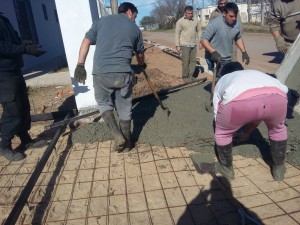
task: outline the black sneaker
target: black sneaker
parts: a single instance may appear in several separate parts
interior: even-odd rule
[[[4,148],[0,147],[0,156],[2,156],[6,158],[7,160],[12,161],[18,161],[22,160],[26,158],[26,155],[23,153],[16,151],[15,151],[10,148]]]

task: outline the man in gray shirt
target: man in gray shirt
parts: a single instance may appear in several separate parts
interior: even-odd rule
[[[81,44],[78,61],[74,76],[77,81],[84,84],[86,77],[86,72],[84,66],[87,54],[88,54],[90,45],[96,45],[93,64],[93,82],[96,101],[103,118],[109,128],[114,139],[114,150],[118,151],[129,150],[131,147],[130,134],[131,136],[132,102],[132,70],[130,66],[133,51],[135,52],[139,66],[144,69],[146,65],[144,62],[144,48],[142,34],[135,22],[136,17],[138,12],[136,7],[132,3],[124,2],[118,7],[118,14],[104,17],[97,20],[86,34]],[[115,107],[120,120],[120,127],[118,126],[113,111]]]
[[[245,49],[244,43],[241,34],[241,25],[239,21],[237,21],[238,7],[235,3],[230,2],[225,5],[222,18],[221,16],[217,17],[210,22],[204,31],[201,37],[200,42],[203,46],[211,55],[211,60],[217,63],[220,61],[218,71],[224,65],[232,60],[232,47],[233,41],[242,52],[242,61],[249,65],[250,59]]]

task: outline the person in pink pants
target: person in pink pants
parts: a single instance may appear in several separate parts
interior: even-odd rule
[[[285,157],[287,142],[287,130],[285,124],[285,119],[287,111],[287,96],[288,88],[277,80],[269,75],[256,70],[244,70],[241,64],[237,62],[232,62],[225,65],[221,72],[222,76],[216,84],[213,95],[213,102],[215,121],[215,136],[216,148],[220,165],[220,171],[227,179],[234,179],[234,173],[232,163],[232,142],[234,134],[237,139],[247,138],[254,129],[263,121],[266,125],[268,129],[268,134],[270,142],[270,148],[273,162],[272,169],[272,175],[275,180],[280,181],[284,179],[285,170]]]

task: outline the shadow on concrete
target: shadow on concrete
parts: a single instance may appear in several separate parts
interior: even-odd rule
[[[134,144],[135,143],[137,142],[142,131],[149,119],[153,117],[158,107],[160,107],[160,106],[156,98],[154,96],[146,99],[142,101],[140,101],[134,104],[132,112],[133,124],[132,140]],[[159,96],[161,101],[162,101],[168,98],[167,94],[162,96]],[[166,111],[165,109],[166,113],[167,115],[167,109]]]
[[[238,146],[242,145],[251,144],[255,145],[259,151],[261,157],[264,161],[270,168],[271,170],[272,160],[271,154],[269,148],[269,143],[268,139],[265,139],[257,127],[253,132],[252,130],[249,140],[245,141],[235,142],[233,142],[234,146]]]
[[[90,90],[87,85],[85,86],[79,86],[77,81],[72,77],[71,76],[71,80],[74,87],[73,87],[75,95],[77,95],[81,93],[85,93],[89,91]],[[75,91],[76,88],[76,93]]]
[[[279,64],[283,61],[284,57],[284,55],[282,53],[278,52],[271,52],[267,53],[263,53],[262,55],[275,57],[271,60],[267,62],[271,63],[278,64]]]
[[[62,68],[68,67],[68,65],[67,60],[65,55],[61,55],[50,60],[46,63],[43,63],[32,68],[28,68],[22,71],[25,80],[27,80],[38,77],[38,76],[45,75],[45,74],[53,72],[53,73],[57,72]]]
[[[34,224],[44,224],[44,223],[43,219],[47,217],[47,213],[49,212],[49,210],[47,211],[47,208],[52,206],[49,205],[53,196],[55,188],[55,183],[57,183],[63,169],[66,164],[67,157],[69,153],[69,152],[72,148],[73,143],[72,142],[72,133],[69,133],[68,136],[67,144],[65,148],[62,152],[61,155],[57,156],[59,158],[58,161],[57,165],[47,185],[46,184],[47,187],[44,192],[45,193],[43,197],[36,206],[34,210],[33,217],[31,223]],[[46,174],[43,180],[48,178]],[[36,191],[37,193],[41,190],[37,189]],[[40,185],[39,183],[39,187],[44,187]],[[30,203],[29,201],[30,204],[34,204],[34,202]]]
[[[242,203],[238,202],[239,201],[233,197],[231,185],[227,180],[227,179],[221,176],[216,177],[211,181],[209,189],[204,190],[203,186],[199,191],[199,195],[190,202],[188,202],[187,207],[184,212],[179,219],[176,225],[181,225],[204,224],[208,225],[225,224],[258,224],[263,225],[260,219],[255,213],[244,207]],[[258,223],[256,223],[250,220],[253,219]],[[245,223],[241,222],[244,218]]]

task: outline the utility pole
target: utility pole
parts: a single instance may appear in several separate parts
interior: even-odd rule
[[[248,19],[248,23],[250,23],[251,19],[251,12],[250,14],[252,2],[251,0],[247,0],[247,9]]]
[[[264,24],[264,0],[261,0],[261,26],[265,25]]]
[[[118,12],[118,0],[110,0],[110,2],[112,14],[117,14]]]

